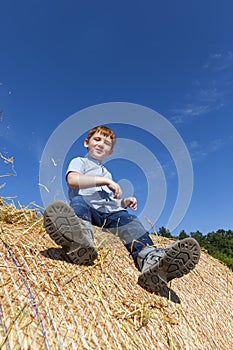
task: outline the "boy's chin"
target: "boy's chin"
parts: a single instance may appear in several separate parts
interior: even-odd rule
[[[103,161],[105,157],[103,157],[96,155],[90,155],[91,158],[101,162],[102,161]]]

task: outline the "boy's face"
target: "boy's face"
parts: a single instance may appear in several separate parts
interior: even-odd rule
[[[103,161],[106,157],[111,155],[113,151],[112,141],[109,135],[108,138],[99,132],[97,132],[88,140],[87,138],[84,142],[84,146],[88,148],[88,153],[90,157],[99,161]]]

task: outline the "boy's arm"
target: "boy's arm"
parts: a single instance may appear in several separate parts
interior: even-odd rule
[[[122,195],[122,191],[120,187],[117,183],[110,179],[105,177],[99,176],[93,176],[81,174],[77,172],[68,172],[67,178],[67,182],[70,188],[82,189],[99,186],[104,186],[106,185],[114,194],[114,198],[119,199]]]

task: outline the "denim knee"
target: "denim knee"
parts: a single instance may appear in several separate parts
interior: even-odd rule
[[[92,221],[91,216],[90,208],[86,201],[81,197],[83,196],[76,196],[71,200],[70,205],[74,210],[76,215],[84,220],[91,222]]]

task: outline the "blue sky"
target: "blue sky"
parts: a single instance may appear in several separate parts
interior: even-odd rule
[[[233,230],[232,203],[233,191],[232,180],[233,164],[232,159],[233,137],[232,99],[233,95],[233,26],[232,15],[233,5],[231,1],[120,1],[29,1],[10,1],[1,3],[0,40],[1,45],[0,64],[0,150],[0,174],[13,173],[18,176],[0,177],[0,195],[4,197],[17,196],[14,201],[26,205],[33,201],[43,206],[40,194],[39,177],[40,160],[47,141],[55,129],[65,120],[75,113],[94,105],[113,102],[126,102],[143,106],[158,112],[174,126],[184,142],[191,156],[194,175],[194,187],[190,205],[182,221],[173,233],[178,233],[183,229],[187,232],[199,230],[204,234],[221,228]],[[156,222],[156,227],[166,226],[177,196],[177,175],[173,160],[160,142],[142,130],[115,124],[114,130],[119,138],[127,138],[138,141],[153,152],[162,167],[166,179],[167,193],[164,209]],[[128,160],[113,160],[108,162],[109,169],[114,171],[116,181],[124,179],[125,191],[133,191],[139,202],[139,213],[146,200],[146,175]],[[82,147],[84,134],[72,148],[64,163],[73,155],[84,155],[85,151]],[[7,164],[3,158],[15,157],[14,170],[11,163]],[[155,197],[154,206],[158,205]]]

